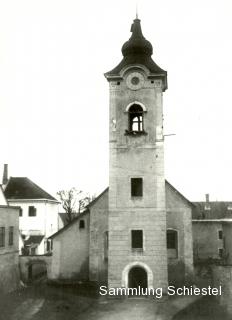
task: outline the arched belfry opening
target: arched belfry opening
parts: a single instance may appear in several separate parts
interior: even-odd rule
[[[144,289],[148,287],[148,280],[147,273],[145,269],[139,266],[136,266],[131,268],[128,274],[128,287],[131,288],[144,288]]]
[[[129,112],[129,131],[132,132],[141,132],[144,130],[143,117],[143,110],[141,106],[136,104],[134,104],[130,107]]]

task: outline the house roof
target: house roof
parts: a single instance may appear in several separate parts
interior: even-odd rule
[[[10,178],[6,186],[4,193],[7,200],[18,199],[44,199],[56,201],[59,202],[55,198],[48,193],[26,177],[10,177]]]
[[[193,215],[193,219],[206,219],[210,220],[215,219],[219,219],[232,218],[232,200],[231,202],[225,201],[226,202],[220,201],[213,201],[215,202],[209,201],[211,202],[193,202],[194,204]]]
[[[191,202],[185,197],[172,185],[166,180],[165,181],[166,186],[169,186],[172,190],[175,193],[188,205],[192,207],[194,207],[194,203]]]
[[[39,245],[44,237],[43,235],[30,235],[28,239],[24,241],[24,243],[27,247],[28,246],[35,244]]]
[[[89,210],[87,209],[81,213],[76,217],[69,223],[65,225],[62,229],[58,230],[57,232],[53,234],[49,237],[47,238],[50,239],[51,239],[57,236],[62,233],[62,232],[66,230],[74,224],[82,217],[88,213],[89,213]]]

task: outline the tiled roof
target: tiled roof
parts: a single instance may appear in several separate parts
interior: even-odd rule
[[[228,202],[216,201],[214,202],[193,202],[194,206],[193,211],[193,219],[219,219],[232,218],[232,202]]]
[[[42,240],[45,237],[42,235],[30,235],[28,239],[24,241],[24,244],[27,246],[29,246],[33,244],[40,244]]]
[[[56,199],[29,179],[26,177],[10,177],[4,192],[5,196],[8,200],[15,199],[44,199],[56,201],[58,200]]]

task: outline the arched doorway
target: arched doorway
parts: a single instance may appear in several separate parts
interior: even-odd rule
[[[144,288],[144,289],[148,287],[148,284],[147,273],[145,269],[139,266],[136,266],[131,268],[128,274],[128,287],[131,288]]]

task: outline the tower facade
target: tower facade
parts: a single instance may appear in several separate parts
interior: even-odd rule
[[[132,24],[131,37],[122,47],[123,58],[119,65],[105,75],[109,83],[110,105],[109,128],[110,159],[109,168],[109,182],[108,255],[108,287],[115,287],[161,287],[165,289],[168,283],[167,268],[166,223],[165,190],[164,161],[163,116],[163,107],[162,96],[167,87],[167,72],[161,69],[151,58],[153,51],[152,45],[143,36],[139,19],[136,18]]]

